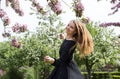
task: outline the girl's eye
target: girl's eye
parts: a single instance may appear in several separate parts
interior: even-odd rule
[[[72,25],[71,28],[73,29]]]

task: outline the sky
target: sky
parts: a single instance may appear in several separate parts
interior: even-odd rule
[[[81,0],[81,1],[83,4],[85,9],[83,14],[84,14],[85,17],[89,17],[91,21],[92,20],[94,22],[119,22],[120,20],[120,15],[119,17],[120,11],[114,14],[115,15],[108,16],[109,13],[114,12],[111,9],[112,5],[113,7],[114,5],[109,3],[109,2],[105,0],[100,0],[102,1],[97,2],[97,0]],[[20,6],[23,10],[25,14],[24,15],[23,17],[19,17],[18,14],[17,15],[11,7],[7,7],[6,8],[5,3],[4,1],[6,0],[2,0],[1,7],[3,9],[8,13],[6,14],[10,17],[11,21],[11,24],[8,26],[9,28],[17,22],[21,24],[26,24],[28,25],[28,29],[31,31],[35,31],[35,29],[38,25],[38,20],[37,20],[35,15],[29,15],[30,11],[31,12],[30,8],[31,2],[23,0],[19,0],[20,2]],[[70,8],[72,0],[64,0],[64,3],[63,0],[60,0],[61,2],[62,7],[63,11],[66,11],[66,13],[63,13],[58,16],[61,16],[62,21],[66,24],[67,23],[71,20],[76,18],[75,15]],[[3,24],[1,20],[0,21],[0,39],[1,37],[0,41],[8,40],[6,39],[8,38],[3,38],[1,34],[3,33]],[[40,5],[45,7],[47,4],[47,0],[39,0],[39,3],[42,4]],[[115,32],[117,35],[120,34],[120,27],[110,27],[115,29]]]

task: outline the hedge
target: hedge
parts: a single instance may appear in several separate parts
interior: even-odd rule
[[[120,72],[95,72],[93,73],[92,74],[92,79],[120,79]],[[82,72],[83,76],[84,74],[85,79],[88,79],[88,75],[87,72]]]

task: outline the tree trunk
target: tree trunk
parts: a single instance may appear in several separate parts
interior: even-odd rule
[[[88,79],[92,79],[92,74],[91,71],[92,73],[91,69],[92,71],[92,66],[89,64],[88,59],[86,56],[85,63],[87,69],[88,75]]]

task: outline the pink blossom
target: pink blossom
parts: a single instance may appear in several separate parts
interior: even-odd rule
[[[108,14],[108,15],[112,15],[116,13],[117,12],[118,12],[119,7],[120,9],[120,2],[113,7],[110,9],[115,10],[113,12]]]
[[[23,32],[27,31],[27,25],[26,24],[22,25],[18,23],[16,23],[12,28],[13,32]]]
[[[19,32],[20,30],[21,25],[18,23],[16,23],[12,28],[13,32]]]
[[[9,0],[7,1],[12,2],[14,0]]]
[[[24,12],[20,9],[20,5],[18,0],[7,0],[11,3],[11,7],[15,10],[15,12],[19,14],[19,16],[23,16],[24,14]]]
[[[20,42],[14,38],[15,39],[12,39],[11,45],[15,47],[20,48],[21,46],[21,42]]]
[[[23,32],[25,32],[27,29],[27,25],[22,25],[24,26],[20,27],[20,31]]]
[[[75,5],[75,9],[74,9],[76,13],[76,16],[81,17],[84,9],[84,7],[81,2],[77,2]]]
[[[41,13],[41,14],[45,14],[46,13],[43,9],[43,8],[36,0],[32,0],[32,6],[35,7],[36,7],[37,11]]]
[[[4,26],[6,26],[10,24],[10,20],[8,16],[4,16],[6,17],[3,17]]]
[[[15,46],[17,42],[18,41],[14,38],[13,40],[12,38],[12,46]]]
[[[62,12],[61,6],[60,2],[56,1],[54,4],[52,1],[47,4],[51,7],[51,8],[53,11],[54,12],[58,15],[59,14]]]
[[[6,32],[1,35],[4,37],[10,37],[12,35],[10,33],[6,33]]]
[[[98,26],[104,27],[111,26],[119,26],[120,28],[120,23],[118,22],[110,22],[108,23],[102,23]]]
[[[19,3],[19,1],[17,0],[13,0],[11,4],[11,7],[16,10],[20,8]]]
[[[43,7],[39,5],[41,4],[37,3],[36,7],[39,12],[41,12],[42,9],[43,11]]]
[[[0,16],[1,18],[5,16],[6,14],[6,12],[2,9],[0,9]]]
[[[15,13],[17,13],[21,16],[25,15],[24,14],[23,10],[19,9],[14,10],[17,12]]]
[[[35,0],[33,0],[32,4],[34,8],[37,4],[37,1]]]
[[[8,17],[6,12],[2,9],[0,9],[0,17],[2,20],[4,24],[4,26],[6,26],[10,24],[10,20],[9,17]]]
[[[6,0],[6,6],[8,6],[9,2],[9,0]]]
[[[57,2],[54,7],[56,7],[56,12],[55,10],[56,14],[60,14],[62,11],[60,2]]]
[[[47,4],[51,7],[53,7],[53,4],[50,2]]]
[[[111,0],[111,3],[114,3],[118,0]]]
[[[81,2],[78,2],[76,5],[76,9],[80,11],[85,9],[84,8],[84,7]]]
[[[24,14],[23,10],[20,10],[19,13],[20,16],[23,16]]]
[[[58,1],[59,0],[50,0],[53,5],[55,5]]]

